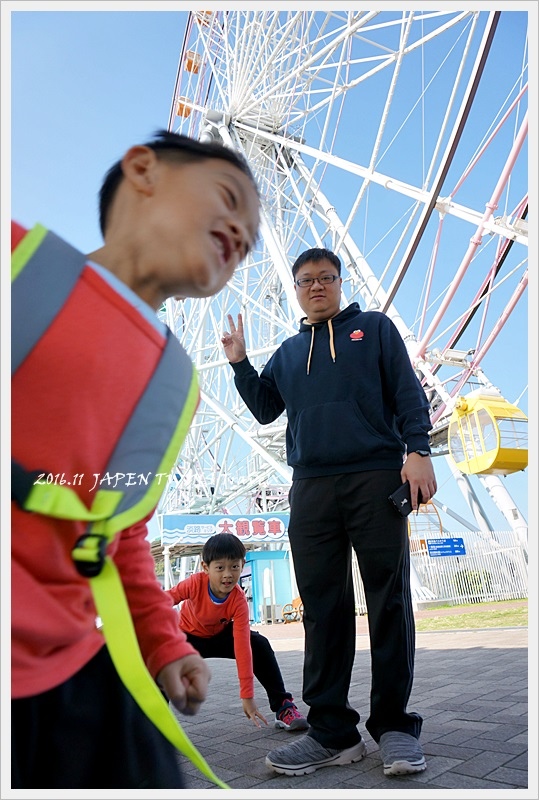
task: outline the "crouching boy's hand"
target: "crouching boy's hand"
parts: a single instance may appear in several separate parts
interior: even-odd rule
[[[251,720],[252,720],[257,727],[261,727],[258,719],[262,720],[266,725],[268,724],[266,719],[258,709],[254,698],[243,698],[242,701],[243,710],[246,716]]]
[[[188,715],[195,715],[206,698],[208,685],[211,678],[211,673],[206,663],[202,657],[196,654],[192,654],[170,663],[161,669],[157,677],[157,682],[163,689],[167,696],[179,712]]]

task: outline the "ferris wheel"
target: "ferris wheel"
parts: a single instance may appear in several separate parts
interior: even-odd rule
[[[491,379],[483,366],[516,307],[523,315],[527,278],[527,43],[522,14],[478,11],[201,11],[189,13],[171,105],[168,129],[207,141],[218,140],[244,154],[255,176],[262,200],[261,236],[252,253],[218,296],[204,300],[167,301],[162,314],[198,367],[202,400],[162,503],[162,513],[205,514],[286,510],[291,473],[285,461],[285,415],[270,425],[258,425],[239,397],[220,342],[229,314],[243,313],[249,359],[259,371],[282,341],[297,332],[300,315],[289,267],[302,250],[321,245],[339,254],[343,267],[343,301],[387,313],[398,327],[431,405],[433,454],[445,458],[480,527],[490,527],[473,483],[478,481],[516,531],[527,526],[495,470],[475,476],[459,472],[449,454],[449,422],[465,396],[514,393],[515,385],[503,386],[504,370]],[[497,71],[494,56],[504,52],[503,71]],[[451,515],[440,491],[438,505]]]

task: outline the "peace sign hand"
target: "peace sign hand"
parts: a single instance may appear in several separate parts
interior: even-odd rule
[[[246,347],[243,329],[243,324],[242,315],[238,313],[237,324],[237,328],[232,317],[229,313],[227,317],[231,333],[225,332],[221,340],[225,354],[230,363],[238,363],[246,358]]]

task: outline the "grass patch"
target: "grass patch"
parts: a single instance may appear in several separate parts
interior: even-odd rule
[[[416,631],[423,632],[462,629],[473,629],[507,627],[528,627],[528,610],[526,606],[516,606],[512,608],[481,610],[479,606],[473,611],[454,614],[435,615],[431,617],[424,617],[415,621]]]

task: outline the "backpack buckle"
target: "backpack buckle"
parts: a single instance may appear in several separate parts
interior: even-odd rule
[[[90,578],[95,577],[100,574],[104,566],[108,541],[107,537],[99,534],[87,533],[80,537],[77,541],[72,551],[72,556],[77,570],[83,577]]]

